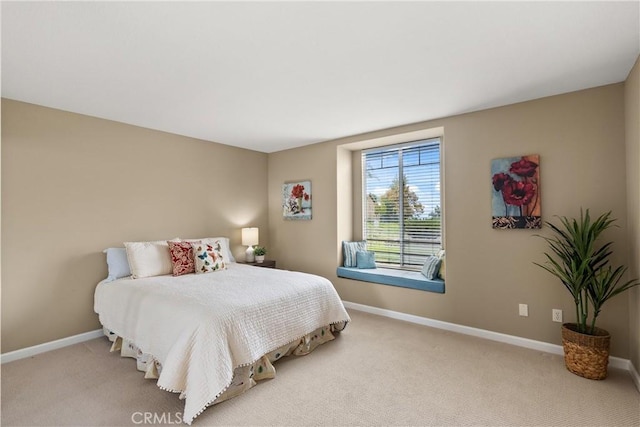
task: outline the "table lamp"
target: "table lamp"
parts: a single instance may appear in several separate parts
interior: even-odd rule
[[[256,227],[251,227],[249,228],[242,228],[242,245],[248,246],[246,251],[246,255],[245,262],[254,262],[255,260],[253,245],[257,245],[259,241],[259,229]]]

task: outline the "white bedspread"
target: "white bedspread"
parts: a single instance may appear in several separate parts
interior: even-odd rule
[[[207,274],[178,276],[160,276],[133,280],[128,278],[101,283],[96,287],[94,308],[102,324],[120,336],[136,343],[141,350],[154,356],[163,366],[157,385],[163,389],[181,393],[186,400],[183,420],[188,424],[230,385],[235,367],[253,363],[264,354],[299,338],[321,326],[351,320],[330,281],[318,276],[297,272],[255,267],[232,263],[227,270]]]

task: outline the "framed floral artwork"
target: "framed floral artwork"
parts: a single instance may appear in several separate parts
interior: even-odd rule
[[[312,206],[311,185],[311,181],[300,181],[302,182],[284,183],[282,192],[283,198],[283,216],[285,220],[312,220]]]
[[[528,155],[524,156],[494,159],[491,164],[492,186],[492,227],[496,229],[538,229],[542,227],[541,212],[540,181],[540,166],[539,155]]]

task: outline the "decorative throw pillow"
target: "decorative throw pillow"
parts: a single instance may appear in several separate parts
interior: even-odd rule
[[[172,267],[171,258],[168,245],[166,240],[161,241],[143,242],[124,242],[133,279],[169,274],[172,274]],[[180,241],[177,237],[171,241]]]
[[[178,276],[195,272],[195,268],[193,250],[192,244],[188,242],[179,242],[167,241],[169,248],[171,258],[173,275]],[[193,242],[197,244],[201,242]]]
[[[432,280],[436,278],[440,267],[440,258],[432,255],[433,256],[428,256],[423,266],[422,270],[422,274],[428,279]]]
[[[366,251],[366,241],[355,241],[353,242],[343,241],[343,253],[344,261],[343,263],[344,267],[357,267],[357,262],[356,255],[357,251]]]
[[[230,249],[229,238],[225,237],[215,237],[211,238],[189,239],[185,239],[181,240],[191,243],[202,243],[215,244],[217,240],[221,246],[221,252],[226,262],[236,262]]]
[[[196,243],[192,244],[195,263],[195,273],[197,274],[208,273],[226,269],[226,265],[222,251],[222,244],[218,241],[212,244],[206,243]]]
[[[371,251],[357,251],[356,254],[357,268],[362,269],[376,269],[375,258],[375,252]]]
[[[107,280],[112,281],[122,277],[126,277],[131,275],[129,264],[127,257],[127,253],[125,248],[108,248],[103,251],[106,255],[106,259],[108,266],[108,275]]]

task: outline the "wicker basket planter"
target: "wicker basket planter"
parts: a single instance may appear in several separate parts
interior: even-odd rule
[[[576,332],[578,326],[574,323],[566,323],[562,325],[562,338],[564,353],[565,365],[570,372],[585,378],[599,380],[605,379],[607,375],[607,368],[609,356],[610,342],[610,334],[605,330],[599,328],[595,328],[595,335],[589,335]]]

